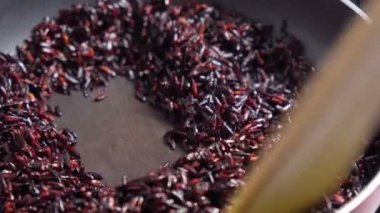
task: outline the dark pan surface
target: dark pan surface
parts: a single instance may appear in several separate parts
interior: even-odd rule
[[[171,151],[163,142],[162,137],[166,131],[170,129],[170,125],[161,114],[149,106],[134,99],[132,83],[122,78],[117,78],[111,82],[108,89],[109,97],[101,103],[93,103],[91,98],[84,98],[79,92],[71,96],[54,95],[51,101],[52,104],[61,106],[64,116],[56,121],[60,127],[67,127],[77,132],[79,136],[79,141],[78,145],[84,162],[88,170],[95,171],[102,174],[108,183],[113,184],[120,183],[121,177],[125,174],[130,178],[141,176],[167,162],[173,162],[183,153],[179,150]],[[295,33],[306,45],[310,58],[314,61],[319,62],[334,40],[348,16],[349,12],[346,8],[340,5],[338,1],[326,0],[313,1],[293,0],[234,0],[218,0],[217,2],[232,10],[238,11],[250,17],[279,25],[284,18],[289,21],[290,31]],[[45,16],[57,14],[58,8],[67,7],[74,2],[90,2],[94,1],[56,0],[1,0],[0,5],[0,51],[10,52],[28,36],[31,28]]]

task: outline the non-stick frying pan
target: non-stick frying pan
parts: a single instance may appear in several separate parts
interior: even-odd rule
[[[100,103],[93,103],[92,98],[84,98],[81,93],[75,93],[71,96],[54,95],[50,102],[61,107],[64,114],[57,122],[60,127],[68,127],[78,133],[79,137],[78,146],[87,169],[103,174],[106,182],[112,185],[120,183],[122,176],[127,175],[129,179],[141,176],[167,162],[173,162],[184,153],[179,150],[173,151],[164,144],[162,138],[165,132],[171,128],[171,124],[157,111],[135,99],[132,83],[124,79],[118,78],[111,81],[108,89],[109,97]],[[284,18],[289,22],[289,31],[293,33],[305,43],[308,57],[318,66],[337,37],[353,13],[337,0],[321,0],[315,1],[293,0],[220,0],[214,1],[228,9],[236,11],[254,19],[273,24],[278,26]],[[22,42],[28,35],[33,26],[45,16],[54,16],[60,9],[77,2],[86,2],[90,4],[94,2],[93,0],[35,0],[31,1],[25,0],[0,0],[0,52],[13,52],[16,46]]]

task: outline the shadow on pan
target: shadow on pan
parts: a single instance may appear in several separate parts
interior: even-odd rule
[[[100,173],[105,177],[106,182],[113,185],[121,182],[122,175],[126,175],[130,178],[135,178],[141,176],[167,162],[172,162],[182,155],[181,150],[173,151],[163,144],[162,138],[165,132],[170,129],[170,125],[161,114],[146,104],[141,103],[135,99],[132,83],[122,78],[118,78],[112,81],[108,90],[109,96],[105,101],[94,104],[91,98],[84,98],[79,92],[71,96],[54,95],[51,101],[51,105],[59,105],[65,115],[57,120],[59,127],[67,127],[78,133],[79,137],[78,147],[84,162],[88,170]],[[285,19],[289,24],[289,31],[294,34],[305,43],[307,53],[311,60],[318,64],[326,53],[351,14],[349,10],[337,1],[327,0],[312,1],[294,0],[283,1],[279,0],[217,0],[218,5],[243,14],[253,19],[258,20],[278,26]],[[23,39],[28,37],[31,29],[36,24],[45,16],[55,16],[60,8],[64,8],[74,3],[81,2],[93,3],[96,1],[74,0],[56,0],[52,1],[40,0],[29,1],[21,0],[1,0],[0,5],[0,51],[5,52],[13,52],[16,46],[21,43]]]

